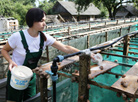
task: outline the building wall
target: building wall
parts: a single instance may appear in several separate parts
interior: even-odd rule
[[[7,31],[17,30],[19,26],[18,20],[14,19],[15,20],[5,18],[1,18],[0,21],[0,32]]]

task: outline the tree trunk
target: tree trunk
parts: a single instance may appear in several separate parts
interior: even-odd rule
[[[114,21],[116,17],[115,16],[117,11],[117,7],[116,5],[113,9],[113,15]]]
[[[111,10],[112,9],[108,9],[109,15],[109,17],[112,21],[113,19],[113,14]]]

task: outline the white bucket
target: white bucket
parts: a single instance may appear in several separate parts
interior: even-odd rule
[[[16,66],[18,67],[14,67],[11,71],[11,76],[10,85],[14,88],[18,90],[23,90],[27,88],[29,84],[29,82],[31,78],[33,75],[33,73],[31,69],[25,66]]]

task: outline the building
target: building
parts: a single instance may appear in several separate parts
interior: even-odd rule
[[[100,11],[96,6],[95,8],[95,5],[91,3],[87,9],[83,12],[80,12],[79,17],[78,14],[75,3],[74,2],[66,1],[57,1],[53,8],[53,12],[56,14],[58,14],[66,21],[72,21],[76,19],[79,20],[88,20],[86,21],[94,20],[97,15],[100,15],[101,12]]]
[[[134,7],[131,5],[123,5],[119,7],[115,16],[117,18],[125,18],[134,17],[138,16],[138,10]]]
[[[8,31],[17,30],[19,26],[18,20],[13,18],[14,17],[6,18],[1,17],[0,20],[0,32]]]

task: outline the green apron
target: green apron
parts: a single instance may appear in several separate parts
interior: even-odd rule
[[[22,102],[22,100],[25,100],[29,98],[34,96],[36,93],[36,75],[37,74],[33,73],[33,76],[30,81],[29,84],[28,88],[24,90],[17,90],[13,88],[10,85],[11,73],[12,72],[8,71],[8,75],[7,75],[8,77],[7,82],[7,86],[6,99],[11,101]],[[38,52],[30,52],[28,48],[28,47],[23,31],[20,31],[21,39],[22,37],[22,42],[23,46],[26,51],[26,55],[25,60],[23,64],[23,65],[28,67],[32,69],[36,68],[37,66],[37,64],[42,54],[43,47],[44,43],[44,41],[42,37],[42,35],[40,32],[40,47]]]

